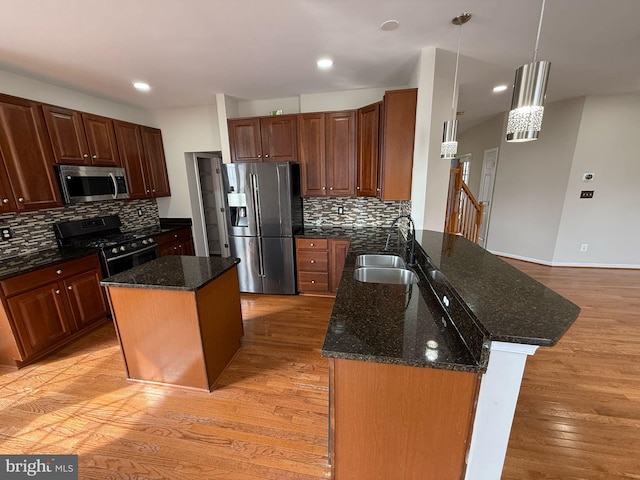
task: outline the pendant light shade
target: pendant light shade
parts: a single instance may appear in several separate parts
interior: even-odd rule
[[[443,139],[441,146],[441,159],[452,159],[456,157],[458,144],[457,139],[457,124],[455,104],[457,83],[459,61],[460,49],[460,40],[462,25],[468,22],[471,18],[471,13],[463,13],[452,19],[451,23],[460,27],[458,35],[458,41],[453,89],[451,111],[451,120],[444,122]]]
[[[451,120],[444,122],[443,137],[441,148],[441,158],[446,159],[452,159],[456,157],[457,151],[458,142],[457,141],[457,120]]]
[[[543,0],[534,53],[533,62],[524,65],[516,70],[511,107],[508,118],[506,133],[506,142],[524,142],[537,140],[541,129],[544,110],[544,104],[551,63],[547,61],[536,61],[545,3]]]

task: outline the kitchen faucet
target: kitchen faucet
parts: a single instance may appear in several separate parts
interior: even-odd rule
[[[405,218],[410,222],[411,230],[411,242],[410,253],[409,257],[408,266],[413,267],[416,265],[415,258],[415,226],[411,216],[407,214],[403,214],[394,219],[394,220],[390,226],[385,245],[384,251],[389,251],[390,247],[390,241],[392,233],[391,230],[397,223],[400,219]]]

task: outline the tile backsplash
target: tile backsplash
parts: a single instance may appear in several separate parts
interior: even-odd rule
[[[376,198],[366,197],[329,197],[325,198],[317,197],[303,198],[304,218],[305,225],[312,226],[372,227],[381,226],[388,226],[398,215],[411,213],[411,201],[383,201]],[[343,213],[339,214],[339,207],[343,208]]]
[[[11,229],[12,238],[8,240],[0,240],[0,260],[24,254],[56,247],[57,243],[53,229],[53,224],[57,222],[89,218],[97,216],[119,214],[123,224],[120,230],[125,231],[154,226],[159,223],[159,215],[156,201],[152,199],[143,200],[95,202],[70,205],[61,208],[0,215],[0,227],[7,227]],[[142,216],[138,216],[138,209],[142,210]]]

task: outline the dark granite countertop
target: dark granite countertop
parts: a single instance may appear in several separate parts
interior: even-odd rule
[[[2,280],[30,272],[42,268],[88,256],[95,253],[97,250],[90,248],[71,248],[67,249],[61,248],[52,248],[50,249],[38,251],[5,259],[0,262],[0,280]]]
[[[109,286],[152,289],[180,290],[193,291],[197,290],[214,280],[239,263],[239,259],[231,258],[184,256],[164,256],[107,278],[100,283],[104,286]]]
[[[351,243],[323,347],[323,356],[481,372],[486,366],[488,340],[551,346],[556,343],[577,317],[580,308],[497,257],[462,237],[430,231],[418,231],[416,248],[419,267],[414,269],[420,278],[418,285],[407,287],[357,282],[353,277],[356,255],[363,253],[380,253],[384,246],[388,230],[384,228],[308,227],[300,237],[349,238]],[[439,344],[437,361],[427,360],[426,343],[431,338]],[[439,300],[444,292],[455,301],[446,310],[456,327],[449,324],[445,309]],[[407,258],[396,231],[393,237],[393,249]],[[400,297],[398,289],[403,290],[405,303],[401,304]]]

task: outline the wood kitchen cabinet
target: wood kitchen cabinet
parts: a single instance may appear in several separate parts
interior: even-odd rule
[[[356,111],[343,111],[341,112],[315,113],[302,114],[298,116],[298,138],[301,168],[301,187],[303,196],[346,196],[355,195]]]
[[[358,109],[357,136],[356,196],[378,197],[379,188],[378,187],[378,172],[380,156],[379,136],[380,122],[380,114],[382,102],[378,102]]]
[[[104,293],[99,283],[102,277],[98,256],[94,254],[87,257],[50,266],[0,281],[0,331],[2,335],[0,342],[0,364],[21,367],[38,359],[78,337],[107,318],[109,312]]]
[[[475,373],[333,358],[328,361],[330,366],[329,384],[330,433],[332,478],[336,480],[439,479],[463,479],[465,472],[465,457],[469,442],[474,411],[479,385],[479,375]]]
[[[228,120],[228,127],[232,162],[298,162],[297,129],[297,115],[278,115],[276,116],[245,118]]]
[[[346,239],[308,238],[296,238],[296,259],[298,286],[299,293],[324,295],[336,294],[350,242]]]
[[[156,239],[160,256],[173,255],[187,255],[191,256],[195,255],[195,250],[193,242],[191,228],[187,227],[181,229],[161,234]]]
[[[104,166],[121,166],[117,148],[113,120],[109,118],[50,105],[43,105],[48,133],[56,163],[61,164],[70,164]]]
[[[417,95],[417,89],[386,91],[382,106],[381,119],[380,166],[378,187],[380,190],[377,196],[383,200],[410,200],[412,176],[415,130]]]
[[[61,206],[62,202],[53,168],[53,160],[45,126],[45,122],[40,103],[0,94],[0,213],[41,209]]]
[[[165,196],[170,196],[170,191],[162,138],[160,130],[153,128],[116,120],[114,124],[119,156],[126,171],[131,199],[150,198]]]

